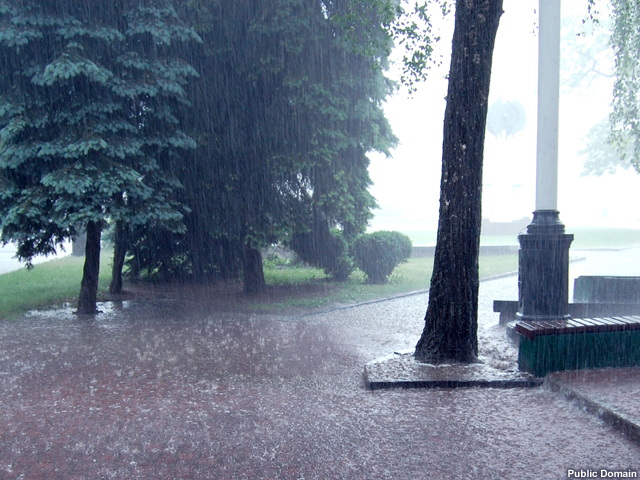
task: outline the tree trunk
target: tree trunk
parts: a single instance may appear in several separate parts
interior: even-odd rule
[[[96,307],[98,286],[100,261],[100,253],[101,223],[89,221],[87,225],[87,233],[84,268],[80,291],[77,311],[74,313],[81,314],[94,314],[99,312]]]
[[[415,350],[416,360],[431,363],[439,363],[451,361],[467,363],[477,361],[477,320],[479,277],[478,265],[481,219],[482,165],[492,56],[499,19],[502,13],[502,0],[456,0],[455,26],[444,124],[443,155],[438,233],[424,330]]]
[[[253,294],[263,292],[266,288],[266,284],[264,276],[261,252],[258,250],[245,245],[243,253],[243,266],[244,292],[248,294]]]
[[[124,222],[120,221],[116,222],[114,243],[114,255],[112,273],[112,277],[109,288],[109,293],[114,294],[121,293],[123,284],[122,275],[127,249],[127,234]]]

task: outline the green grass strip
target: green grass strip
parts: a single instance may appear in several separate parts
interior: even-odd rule
[[[576,227],[566,226],[566,233],[574,235],[574,240],[571,246],[574,249],[612,249],[627,248],[636,246],[640,246],[640,229],[582,227]],[[437,237],[437,231],[403,231],[412,241],[413,245],[435,245]],[[511,235],[481,235],[481,245],[518,245],[518,234]]]
[[[69,256],[34,265],[34,269],[28,270],[26,268],[0,275],[0,319],[11,318],[34,309],[53,306],[62,306],[65,302],[77,303],[84,262],[84,257],[77,257]],[[111,255],[101,255],[100,284],[99,289],[102,293],[107,290],[111,275]]]
[[[382,285],[372,285],[366,283],[365,275],[361,271],[357,270],[343,283],[329,281],[321,270],[315,269],[302,269],[308,271],[309,282],[323,282],[325,288],[321,296],[299,297],[293,297],[285,301],[264,303],[256,302],[255,308],[262,310],[295,307],[316,308],[332,304],[354,304],[403,294],[428,289],[433,268],[433,257],[423,257],[410,259],[396,268],[390,278],[389,283]],[[480,275],[481,279],[518,270],[518,256],[515,254],[480,256]],[[267,265],[265,269],[265,277],[270,285],[290,285],[291,276],[296,277],[302,273],[291,273],[302,267],[278,268]]]

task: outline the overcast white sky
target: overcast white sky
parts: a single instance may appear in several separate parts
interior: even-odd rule
[[[442,132],[447,84],[444,78],[448,71],[453,23],[453,14],[441,26],[442,37],[438,52],[444,56],[442,67],[431,72],[429,79],[411,99],[403,89],[388,101],[385,110],[395,132],[401,142],[391,159],[373,154],[370,171],[374,184],[372,191],[380,205],[372,224],[372,229],[435,230],[437,225],[442,143]],[[535,181],[537,86],[537,0],[505,0],[495,49],[489,105],[500,99],[516,99],[525,107],[527,120],[524,130],[509,138],[495,138],[488,133],[485,145],[483,216],[495,221],[508,221],[530,216],[535,207]],[[577,154],[589,129],[608,115],[613,81],[604,77],[593,84],[588,92],[572,91],[561,95],[560,116],[559,207],[561,218],[567,226],[611,226],[640,228],[640,176],[631,169],[612,175],[580,177],[584,159]],[[564,0],[562,17],[586,13],[586,0]]]

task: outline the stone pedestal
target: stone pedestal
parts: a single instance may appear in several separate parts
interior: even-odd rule
[[[559,212],[555,210],[539,210],[534,213],[533,221],[527,228],[527,233],[519,236],[520,249],[519,254],[519,309],[516,320],[550,320],[568,318],[569,256],[569,249],[574,237],[570,234],[565,234],[565,227],[559,219]]]

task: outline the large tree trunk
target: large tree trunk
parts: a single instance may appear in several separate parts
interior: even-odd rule
[[[127,249],[127,232],[124,222],[120,221],[116,222],[114,243],[114,255],[112,273],[112,277],[109,288],[109,293],[114,294],[121,293],[123,284],[122,275]]]
[[[98,286],[100,261],[101,222],[88,222],[87,227],[87,234],[85,254],[85,262],[78,303],[77,314],[94,314],[99,312],[96,307]]]
[[[266,288],[266,284],[264,276],[261,252],[258,250],[245,245],[243,253],[243,267],[244,293],[251,294],[263,292]]]
[[[492,56],[499,19],[502,13],[502,0],[456,0],[455,26],[444,125],[443,156],[438,234],[424,330],[415,350],[416,360],[437,364],[448,361],[469,363],[477,360],[477,317],[479,278],[478,265],[481,219],[482,164]]]

